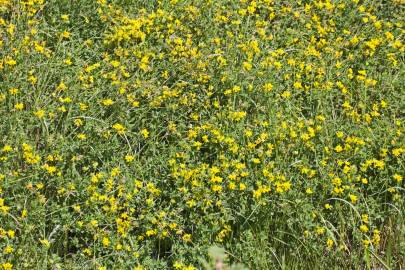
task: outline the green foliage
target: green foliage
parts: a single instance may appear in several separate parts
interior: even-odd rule
[[[245,270],[246,268],[241,264],[234,264],[230,266],[228,266],[224,265],[225,260],[227,259],[227,255],[225,249],[222,248],[217,246],[213,246],[209,248],[208,253],[210,260],[208,263],[205,259],[200,259],[202,264],[206,270],[213,270],[211,269],[219,270],[223,270],[227,269],[232,270]]]
[[[254,0],[166,0],[156,1],[110,0],[0,0],[0,269],[183,269],[359,269],[401,269],[405,262],[404,186],[404,54],[402,1],[319,0],[293,1]]]

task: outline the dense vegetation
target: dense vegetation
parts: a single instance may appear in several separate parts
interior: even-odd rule
[[[400,269],[405,264],[404,185],[404,16],[402,0],[304,0],[300,1],[252,0],[149,0],[0,0],[0,269],[201,269],[208,258],[208,250],[227,250],[224,265],[241,263],[248,269]]]

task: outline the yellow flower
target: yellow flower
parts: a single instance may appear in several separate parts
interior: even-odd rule
[[[80,205],[74,205],[73,207],[74,211],[80,213],[81,209]]]
[[[151,236],[156,235],[156,231],[151,229],[146,231],[146,236]]]
[[[16,95],[19,91],[19,89],[15,88],[11,88],[10,90],[9,88],[9,93],[12,95]]]
[[[83,251],[84,254],[88,256],[91,256],[92,255],[92,251],[88,248],[85,248]]]
[[[359,227],[362,232],[365,233],[369,231],[368,227],[367,226],[363,224],[364,225],[362,225]]]
[[[85,140],[87,137],[85,134],[81,133],[77,135],[77,138],[80,140]]]
[[[284,91],[281,95],[282,97],[287,99],[287,98],[291,97],[291,92],[289,91]]]
[[[338,138],[342,138],[344,135],[344,133],[342,131],[338,131],[337,133],[336,131],[336,135]]]
[[[149,136],[149,131],[146,129],[142,129],[141,132],[142,135],[146,140]]]
[[[98,221],[96,220],[91,220],[89,224],[93,227],[95,228],[98,227]]]
[[[243,65],[243,69],[247,71],[250,71],[252,68],[252,64],[249,62],[244,62]]]
[[[380,236],[380,231],[376,229],[374,230],[373,231],[373,237],[372,242],[376,245],[378,245],[379,244],[381,239]]]
[[[74,122],[75,126],[78,127],[82,126],[83,124],[83,120],[81,119],[75,119]]]
[[[334,241],[332,239],[328,238],[326,243],[328,248],[329,248],[329,249],[333,247],[334,243]]]
[[[191,240],[191,234],[184,234],[182,237],[183,241],[188,242],[192,241]]]
[[[41,109],[42,110],[38,110],[33,113],[36,117],[41,118],[43,118],[45,115],[45,111]]]
[[[38,241],[44,246],[48,248],[50,247],[50,242],[46,239],[42,239]]]
[[[337,145],[334,150],[338,153],[339,153],[343,151],[343,147],[341,145]]]
[[[316,229],[316,233],[319,235],[321,235],[325,233],[325,228],[321,227],[317,227]]]
[[[13,149],[12,148],[10,145],[6,145],[2,148],[2,152],[8,153],[6,152],[12,152]]]
[[[61,33],[61,37],[67,39],[69,39],[71,34],[69,33],[71,32],[65,31]]]
[[[65,14],[63,14],[62,16],[61,14],[61,19],[66,22],[69,21],[69,15]]]
[[[101,103],[105,106],[107,107],[113,105],[114,103],[115,102],[111,99],[103,99]]]
[[[14,250],[11,246],[7,246],[3,249],[3,253],[5,254],[9,254],[13,252]]]
[[[125,157],[125,161],[129,163],[133,161],[134,160],[134,156],[130,155],[126,155]]]
[[[4,199],[0,198],[0,211],[4,214],[8,213],[8,212],[10,208],[10,207],[5,205],[4,203]]]
[[[231,112],[229,115],[229,116],[232,120],[239,121],[244,118],[246,117],[247,113],[244,111],[234,111],[236,112]]]
[[[293,86],[294,86],[295,89],[302,89],[303,87],[301,82],[294,82]]]
[[[106,237],[105,236],[102,240],[102,243],[104,247],[108,247],[110,243],[110,240]]]
[[[396,157],[400,156],[401,154],[405,152],[405,150],[402,148],[396,148],[392,150],[392,154]]]
[[[181,269],[183,266],[183,264],[177,261],[173,264],[174,269]]]
[[[393,176],[394,180],[396,180],[399,184],[403,179],[403,177],[402,176],[398,174],[394,174]]]
[[[15,66],[17,63],[14,59],[7,57],[5,61],[5,65],[6,64],[10,66]]]
[[[15,231],[11,230],[9,230],[8,229],[7,234],[10,238],[14,238],[15,236]]]
[[[16,103],[14,106],[15,109],[18,110],[23,110],[24,108],[24,104],[22,103]]]
[[[86,111],[88,109],[88,105],[87,105],[83,103],[79,103],[80,109],[82,111]]]
[[[4,270],[12,270],[13,269],[13,265],[10,263],[3,263],[2,266]]]
[[[358,198],[356,195],[350,194],[349,197],[352,203],[355,204],[357,202]]]
[[[111,127],[114,127],[112,128],[116,130],[118,134],[122,135],[125,134],[126,128],[122,125],[118,123],[115,124]]]

